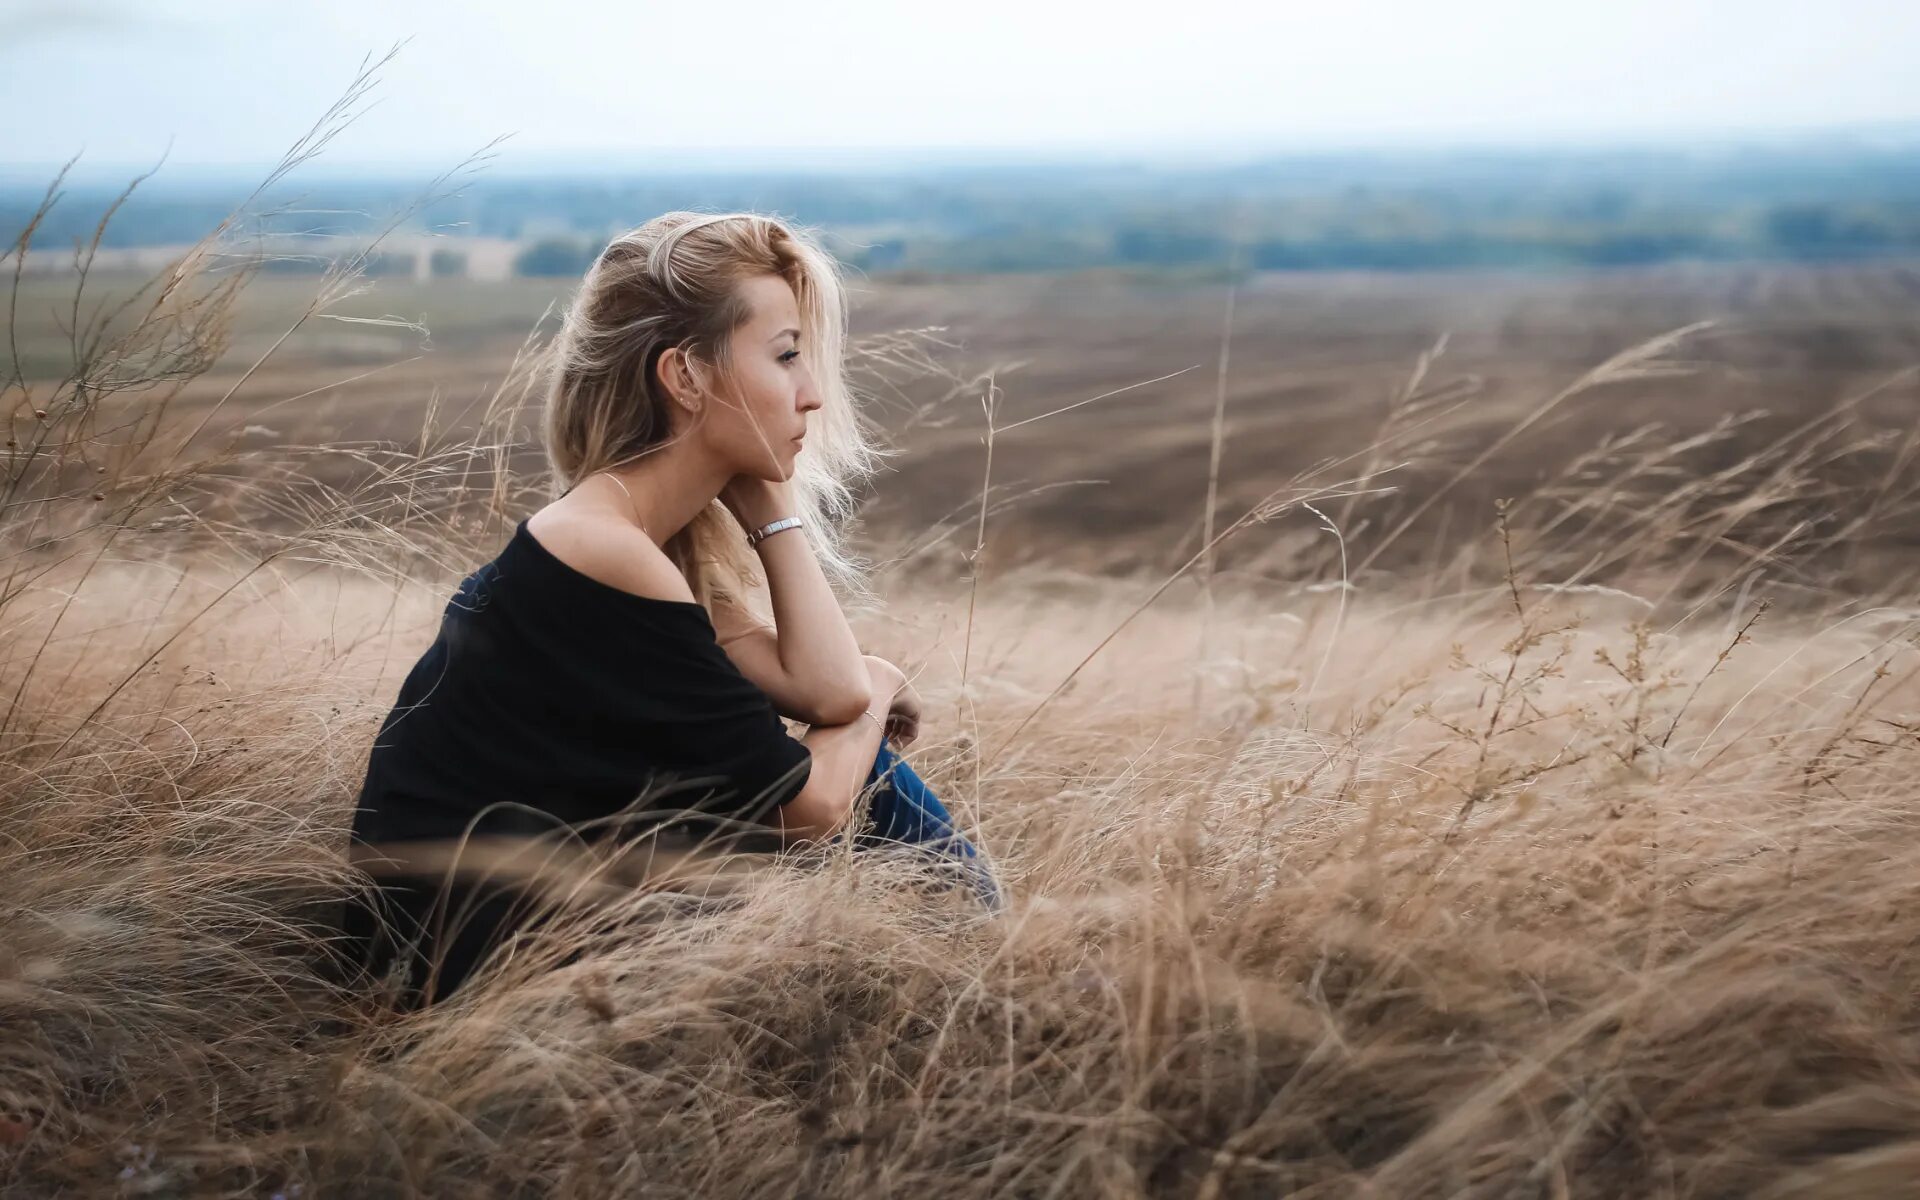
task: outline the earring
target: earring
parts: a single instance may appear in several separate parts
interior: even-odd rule
[[[687,411],[691,414],[698,415],[704,405],[698,385],[689,379],[686,391],[676,397],[677,402]]]

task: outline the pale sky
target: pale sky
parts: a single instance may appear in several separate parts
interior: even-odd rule
[[[512,134],[495,170],[563,160],[620,162],[670,148],[727,154],[746,167],[801,161],[812,147],[880,148],[1263,147],[1674,138],[1860,123],[1920,123],[1920,0],[1585,0],[1429,0],[1106,3],[1035,0],[659,3],[649,0],[465,0],[319,0],[263,6],[258,0],[0,0],[0,166],[36,166],[81,152],[94,167],[155,159],[172,143],[171,164],[271,162],[339,93],[363,55],[412,38],[383,76],[378,103],[327,155],[331,163],[442,167],[497,135]]]

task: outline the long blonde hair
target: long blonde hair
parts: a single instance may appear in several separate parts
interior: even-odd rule
[[[795,295],[814,382],[823,400],[809,422],[807,442],[789,487],[824,572],[848,602],[870,604],[866,563],[847,551],[842,524],[854,511],[853,489],[887,452],[876,446],[845,377],[846,299],[837,262],[807,234],[769,216],[744,212],[711,214],[674,210],[617,237],[599,255],[575,294],[551,350],[545,440],[556,498],[595,472],[633,462],[667,442],[669,397],[660,393],[652,371],[659,353],[672,345],[723,376],[730,370],[729,335],[751,316],[738,285],[746,279],[768,273],[785,279]],[[686,578],[695,598],[710,609],[727,602],[764,619],[767,609],[753,595],[764,581],[757,555],[726,508],[716,499],[664,546]]]

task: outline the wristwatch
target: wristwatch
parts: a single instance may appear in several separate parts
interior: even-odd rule
[[[792,516],[773,521],[748,534],[748,539],[750,546],[757,547],[760,542],[775,533],[789,528],[800,527],[803,523],[801,518],[797,516]]]

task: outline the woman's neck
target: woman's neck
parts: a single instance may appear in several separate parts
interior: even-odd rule
[[[700,454],[681,452],[677,447],[643,457],[637,462],[605,471],[624,484],[631,496],[632,506],[648,535],[662,548],[716,498],[732,476],[723,466]]]

